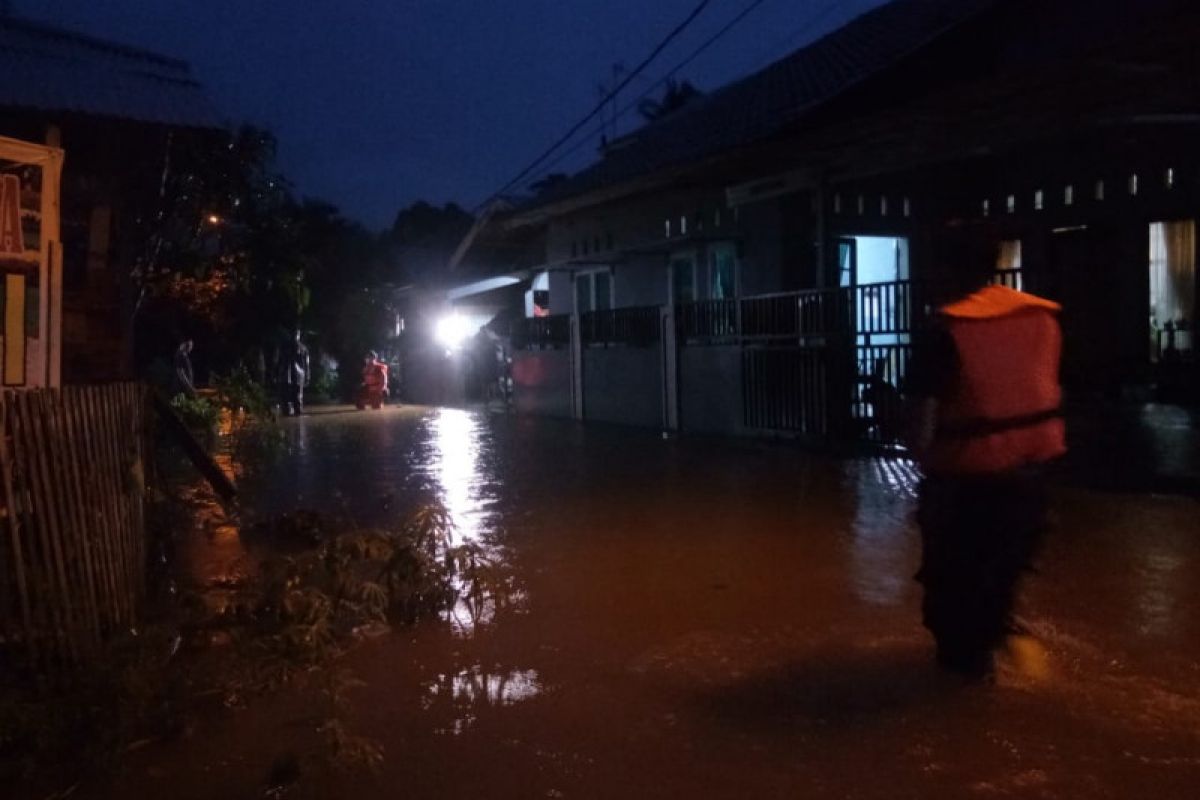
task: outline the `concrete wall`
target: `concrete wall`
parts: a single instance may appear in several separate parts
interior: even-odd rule
[[[517,412],[556,417],[572,417],[571,388],[571,362],[569,349],[551,350],[517,351],[513,355],[512,370],[514,401]]]
[[[680,354],[680,388],[681,428],[685,432],[720,434],[738,434],[743,430],[742,369],[742,349],[736,346],[681,347]]]
[[[609,348],[586,348],[583,353],[584,415],[586,420],[607,422],[646,427],[661,427],[663,416],[660,348],[613,347]]]
[[[615,297],[615,307],[630,307],[663,305],[668,302],[667,269],[665,256],[655,255],[632,256],[614,267],[613,274]]]

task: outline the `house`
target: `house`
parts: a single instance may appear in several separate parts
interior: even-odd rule
[[[769,66],[611,145],[599,160],[505,219],[508,230],[543,229],[546,256],[534,279],[550,287],[550,317],[523,322],[525,349],[513,362],[518,408],[581,418],[705,432],[796,435],[821,440],[894,441],[896,397],[903,390],[913,333],[944,294],[942,287],[965,247],[988,246],[996,255],[997,280],[1054,297],[1064,303],[1065,381],[1073,397],[1114,396],[1140,386],[1194,382],[1195,221],[1200,212],[1200,165],[1193,144],[1200,129],[1200,81],[1194,44],[1200,34],[1200,8],[1182,1],[894,0]]]
[[[0,290],[2,316],[0,359],[0,378],[5,387],[53,386],[58,384],[61,330],[57,324],[61,311],[61,266],[59,242],[59,190],[63,156],[61,149],[0,136],[0,266],[4,270]]]
[[[154,213],[154,203],[173,149],[186,137],[218,135],[221,127],[219,115],[184,61],[3,14],[0,22],[0,130],[0,136],[46,145],[65,153],[61,178],[61,297],[49,298],[62,315],[50,323],[62,330],[60,379],[66,383],[105,381],[127,376],[130,369],[132,311],[136,298],[130,272],[147,243],[134,232],[136,216]]]

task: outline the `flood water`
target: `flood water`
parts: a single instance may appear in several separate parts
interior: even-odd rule
[[[307,766],[285,796],[309,798],[904,798],[908,797],[1191,798],[1200,790],[1200,504],[1184,498],[1058,491],[1055,527],[1037,573],[1027,584],[1021,618],[1046,651],[1028,650],[1003,668],[995,686],[965,686],[936,672],[919,616],[916,533],[910,522],[918,475],[907,463],[874,459],[841,462],[804,454],[785,444],[659,438],[651,433],[461,410],[404,408],[362,413],[320,413],[286,423],[291,451],[274,469],[244,483],[245,502],[259,509],[334,508],[365,522],[381,521],[408,504],[436,499],[449,509],[461,538],[478,541],[512,571],[509,601],[503,608],[423,623],[366,644],[348,657],[365,686],[353,693],[353,725],[382,744],[387,758],[377,776]],[[315,737],[307,711],[282,698],[214,722],[188,740],[140,751],[111,791],[120,796],[260,797],[273,759],[311,746]],[[193,545],[231,575],[254,567],[234,530]]]

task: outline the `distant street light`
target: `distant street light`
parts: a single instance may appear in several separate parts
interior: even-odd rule
[[[470,324],[468,320],[457,314],[450,314],[439,319],[435,326],[434,335],[437,342],[451,351],[456,350],[471,336]]]

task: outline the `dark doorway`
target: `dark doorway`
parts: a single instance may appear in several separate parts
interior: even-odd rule
[[[1118,354],[1122,352],[1119,323],[1122,299],[1118,277],[1121,254],[1119,238],[1112,229],[1097,227],[1081,227],[1052,233],[1048,250],[1049,267],[1053,280],[1053,297],[1063,304],[1062,322],[1064,339],[1063,378],[1065,386],[1076,391],[1097,392],[1116,389],[1120,382]]]

